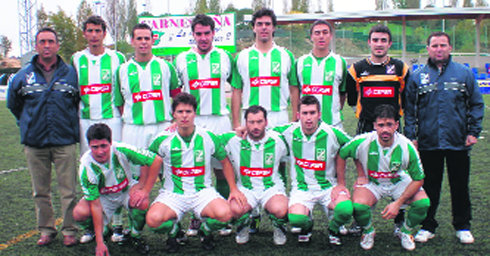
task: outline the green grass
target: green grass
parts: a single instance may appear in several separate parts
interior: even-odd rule
[[[272,244],[272,227],[267,217],[263,214],[259,235],[252,235],[249,243],[241,246],[234,243],[234,236],[224,237],[215,237],[217,248],[211,253],[202,251],[198,238],[190,238],[190,244],[184,247],[176,255],[282,255],[324,255],[328,254],[341,255],[408,255],[401,247],[398,240],[392,236],[393,226],[392,221],[382,221],[379,213],[388,201],[383,199],[374,210],[374,222],[377,232],[375,247],[370,251],[363,251],[359,246],[359,237],[343,237],[344,246],[337,248],[332,248],[328,246],[325,216],[321,208],[315,208],[314,215],[315,223],[312,241],[308,246],[300,246],[292,235],[288,235],[288,241],[285,246],[277,247]],[[456,239],[451,223],[451,209],[448,184],[445,177],[437,218],[440,223],[436,237],[426,244],[417,244],[416,254],[423,255],[490,255],[490,229],[488,225],[490,212],[490,188],[488,187],[490,179],[489,169],[490,135],[488,131],[490,127],[490,119],[487,115],[484,120],[482,138],[472,151],[472,165],[470,185],[473,210],[472,230],[476,240],[473,245],[462,245]],[[36,222],[29,174],[27,170],[0,174],[0,190],[4,198],[0,202],[0,244],[4,244],[14,238],[35,229]],[[25,158],[20,144],[19,133],[13,117],[5,107],[5,102],[0,102],[0,171],[26,166]],[[50,246],[42,248],[35,245],[38,234],[2,249],[0,246],[0,255],[94,255],[95,243],[67,248],[63,246],[61,236]],[[165,255],[164,249],[166,236],[151,233],[145,227],[144,235],[151,248],[151,255]],[[131,246],[118,246],[108,242],[111,255],[138,255]],[[344,128],[350,134],[354,134],[356,121],[351,109],[347,107],[344,112],[345,119]],[[56,211],[56,216],[60,216],[60,207],[56,184],[53,176],[53,201]],[[352,164],[349,160],[348,183],[352,184],[354,177]],[[484,95],[485,102],[490,106],[490,96]],[[155,197],[157,192],[155,187],[151,197]],[[184,219],[184,226],[187,226],[188,219]]]

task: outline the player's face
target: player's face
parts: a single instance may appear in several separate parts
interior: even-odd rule
[[[317,105],[314,104],[310,105],[306,105],[302,104],[301,103],[300,108],[298,115],[298,119],[300,120],[303,132],[307,135],[310,135],[314,133],[318,127],[318,125],[321,115],[317,108]]]
[[[36,40],[36,47],[35,45],[36,50],[39,55],[40,58],[44,60],[48,60],[52,59],[57,56],[56,55],[58,51],[60,46],[58,42],[56,41],[56,37],[53,33],[48,31],[44,31],[44,32],[39,33]]]
[[[312,30],[311,37],[311,39],[313,43],[313,48],[319,50],[325,50],[329,48],[329,45],[332,38],[332,35],[328,26],[324,24],[320,24],[315,26]]]
[[[253,32],[255,33],[256,39],[257,40],[261,41],[262,43],[266,43],[272,40],[273,38],[273,33],[275,29],[274,24],[273,26],[272,18],[268,16],[263,16],[261,17],[256,19],[253,28]]]
[[[248,113],[246,120],[246,127],[248,136],[253,140],[257,141],[261,139],[265,136],[265,132],[267,125],[267,121],[264,116],[264,114],[261,110],[257,113]]]
[[[106,163],[109,161],[111,148],[111,143],[106,139],[99,140],[97,139],[94,139],[90,140],[89,145],[91,152],[92,156],[94,160],[101,164]]]
[[[368,41],[368,45],[370,46],[371,50],[371,55],[378,58],[382,58],[386,56],[390,47],[391,47],[392,43],[389,39],[389,35],[387,33],[377,32],[373,32],[371,35],[370,39]]]
[[[395,132],[398,128],[398,121],[396,121],[392,118],[377,118],[375,122],[374,123],[374,127],[377,132],[379,140],[383,145],[391,145],[393,141],[393,137]]]
[[[190,128],[194,127],[194,121],[196,114],[195,110],[193,109],[192,105],[182,103],[177,105],[174,112],[173,111],[173,116],[177,125],[178,129],[186,128]]]
[[[448,38],[445,36],[435,36],[430,39],[430,42],[427,48],[429,56],[432,62],[436,64],[448,62],[449,57],[452,50],[452,46],[450,44],[449,46]]]
[[[152,50],[152,46],[154,42],[153,39],[152,35],[150,30],[146,29],[136,29],[134,32],[134,37],[131,39],[131,43],[135,51],[135,55],[147,55],[151,54]]]
[[[194,28],[193,36],[196,42],[196,45],[198,50],[200,54],[205,54],[209,52],[211,50],[212,46],[213,40],[215,33],[211,28],[210,26],[204,26],[200,24],[196,24]]]
[[[88,23],[84,32],[83,33],[84,37],[87,41],[89,45],[90,46],[94,47],[98,47],[103,45],[103,41],[106,35],[106,32],[102,30],[102,25],[97,25]]]

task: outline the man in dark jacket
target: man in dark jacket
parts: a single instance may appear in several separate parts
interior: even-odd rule
[[[427,46],[429,57],[427,65],[415,72],[410,78],[406,88],[405,129],[406,136],[413,141],[418,148],[426,176],[423,187],[429,196],[431,203],[426,219],[422,223],[422,228],[414,238],[419,242],[425,242],[434,237],[435,230],[438,226],[435,216],[439,201],[444,165],[446,161],[452,202],[453,225],[456,231],[456,235],[461,243],[473,243],[474,239],[470,231],[471,208],[468,185],[469,181],[470,163],[469,153],[472,145],[477,143],[477,139],[482,129],[481,123],[483,118],[484,104],[479,88],[471,71],[463,65],[452,61],[450,53],[452,49],[449,36],[442,32],[435,32],[428,37]]]
[[[55,219],[51,199],[51,163],[55,164],[56,173],[61,200],[63,224],[61,230],[64,236],[64,246],[71,246],[76,244],[76,229],[72,215],[72,211],[76,203],[76,144],[79,140],[78,105],[79,101],[77,77],[74,69],[65,63],[57,53],[59,49],[59,44],[56,32],[50,28],[42,28],[36,35],[36,43],[35,47],[38,54],[34,56],[30,64],[18,72],[12,80],[8,90],[8,107],[17,119],[17,123],[20,128],[21,143],[25,145],[24,150],[32,182],[38,228],[41,234],[37,244],[41,246],[50,244],[56,235]]]

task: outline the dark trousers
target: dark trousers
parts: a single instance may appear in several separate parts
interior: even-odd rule
[[[435,217],[440,198],[440,194],[443,176],[444,166],[444,160],[446,161],[451,197],[453,221],[452,223],[455,230],[459,230],[470,229],[471,211],[471,206],[469,192],[469,187],[470,159],[468,150],[459,151],[443,150],[426,151],[420,150],[421,161],[424,167],[425,175],[424,183],[423,187],[429,197],[431,205],[430,205],[426,219],[422,223],[422,228],[434,233],[438,225]]]

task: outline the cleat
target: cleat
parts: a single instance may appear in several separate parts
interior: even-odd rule
[[[309,243],[311,239],[312,234],[311,231],[306,231],[308,232],[301,232],[298,236],[298,242],[301,243]]]
[[[372,232],[362,234],[361,239],[360,246],[365,250],[371,250],[374,245],[375,230],[371,231]]]
[[[393,236],[396,237],[400,238],[401,236],[401,228],[403,224],[404,223],[395,223],[394,227]]]
[[[214,243],[212,234],[210,234],[206,236],[203,231],[199,230],[199,234],[202,246],[205,250],[213,250],[215,246]]]
[[[224,228],[219,230],[218,232],[220,236],[229,236],[231,234],[233,230],[232,231],[232,226],[228,224],[227,227]]]
[[[189,240],[185,232],[181,230],[179,232],[178,230],[177,236],[174,238],[176,238],[176,242],[180,245],[185,245],[187,244]]]
[[[235,240],[237,244],[244,244],[248,242],[249,240],[249,235],[250,231],[248,227],[244,226],[241,226],[237,228],[236,237],[235,235]]]
[[[141,238],[138,238],[132,237],[132,243],[134,247],[135,247],[138,252],[139,253],[144,255],[148,254],[150,250],[149,245],[147,245],[145,241]]]
[[[427,230],[422,229],[420,230],[419,230],[415,236],[414,240],[417,242],[424,243],[431,239],[435,237],[435,234]]]
[[[357,236],[361,234],[362,228],[359,226],[358,226],[356,222],[353,222],[351,226],[348,229],[348,233],[352,235]]]
[[[168,253],[176,253],[179,249],[179,243],[177,242],[177,238],[173,238],[169,237],[166,242],[165,252],[166,251]]]
[[[94,240],[95,236],[95,234],[93,230],[85,230],[84,234],[82,235],[80,239],[80,243],[83,244],[88,243]]]
[[[294,234],[298,234],[301,233],[301,228],[299,227],[291,227],[290,230],[290,232]]]
[[[253,216],[251,219],[250,226],[249,230],[250,234],[255,234],[259,232],[259,228],[261,219],[260,215],[256,216]]]
[[[41,235],[38,241],[37,240],[37,245],[40,246],[46,246],[52,243],[55,237],[56,237],[56,233],[52,233],[54,234],[45,235]]]
[[[401,239],[401,244],[403,248],[409,251],[413,251],[415,248],[416,247],[414,239],[412,235],[411,234],[407,234],[403,232],[400,232],[399,235],[400,241]]]
[[[123,228],[121,225],[117,225],[119,226],[114,226],[113,231],[113,233],[111,237],[111,241],[114,243],[123,243],[127,238],[124,233]]]
[[[349,233],[349,231],[345,225],[343,225],[339,227],[339,233],[342,235],[348,235]]]
[[[190,223],[189,228],[186,233],[187,236],[196,236],[201,225],[201,220],[196,218],[192,218]]]
[[[460,241],[460,243],[465,244],[469,244],[474,243],[474,238],[470,231],[468,230],[459,230],[457,231],[456,232],[456,236]]]
[[[329,230],[329,243],[332,245],[337,246],[341,246],[342,244],[340,237],[340,232],[338,233],[332,232],[334,231]]]
[[[279,226],[281,227],[273,227],[273,241],[275,245],[283,245],[285,244],[287,240],[286,233],[286,228],[283,226]]]

